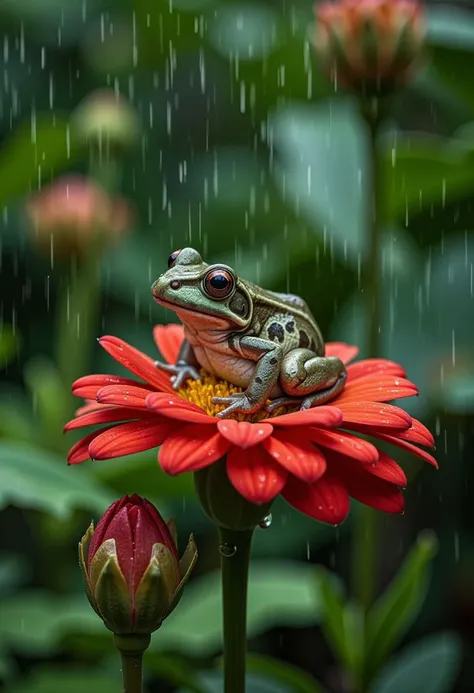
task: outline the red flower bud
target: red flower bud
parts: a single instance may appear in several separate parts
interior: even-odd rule
[[[311,37],[314,46],[325,67],[330,71],[335,81],[364,93],[377,93],[388,90],[398,83],[406,81],[419,61],[425,34],[424,10],[417,0],[338,0],[328,1],[315,5],[314,11],[317,21]]]
[[[99,522],[96,529],[91,526],[79,545],[80,560],[86,584],[87,595],[91,604],[109,629],[118,634],[150,633],[158,628],[177,603],[184,585],[197,558],[197,553],[192,536],[181,562],[178,557],[177,545],[173,520],[167,524],[153,505],[145,499],[135,495],[124,497],[111,505]]]
[[[72,253],[83,254],[93,242],[121,238],[131,226],[133,219],[133,212],[128,202],[120,196],[111,196],[99,185],[92,180],[74,175],[58,179],[31,197],[26,204],[26,212],[37,246],[51,253],[51,243],[56,254],[66,257]]]

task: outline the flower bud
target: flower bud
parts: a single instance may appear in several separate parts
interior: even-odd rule
[[[137,113],[130,103],[123,97],[118,95],[112,90],[97,90],[87,97],[78,107],[72,116],[71,125],[73,135],[88,144],[108,147],[114,149],[124,149],[134,145],[139,135],[140,125]]]
[[[218,527],[235,531],[248,531],[263,523],[269,514],[272,503],[258,504],[251,503],[238,493],[229,480],[226,468],[226,462],[225,458],[194,473],[194,485],[203,510]]]
[[[60,256],[67,256],[75,253],[80,254],[86,252],[91,243],[101,239],[114,239],[123,236],[132,224],[133,214],[131,207],[125,199],[119,196],[113,197],[92,180],[78,176],[68,176],[57,180],[31,197],[26,204],[26,212],[37,245],[49,253],[52,245],[55,252]]]
[[[93,522],[79,544],[79,559],[85,582],[86,592],[91,605],[107,627],[117,635],[149,634],[157,630],[179,601],[183,588],[197,559],[197,552],[192,534],[181,561],[178,557],[176,532],[173,520],[166,523],[153,505],[145,499],[135,495],[125,496],[111,505],[100,520],[94,531]]]
[[[325,67],[331,74],[334,80],[345,86],[369,95],[374,95],[391,90],[395,85],[408,80],[419,62],[425,35],[425,25],[422,7],[417,0],[335,0],[316,5],[314,9],[317,21],[311,37],[312,42]]]

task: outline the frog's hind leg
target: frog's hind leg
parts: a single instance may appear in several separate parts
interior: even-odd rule
[[[271,411],[280,406],[286,406],[299,403],[301,409],[306,409],[329,401],[342,391],[346,382],[347,374],[344,364],[339,358],[319,356],[309,349],[297,348],[287,353],[283,359],[279,382],[281,388],[287,397],[277,399],[268,406],[267,410]]]
[[[347,377],[347,372],[343,371],[340,375],[337,381],[332,387],[316,392],[309,396],[303,399],[299,410],[303,410],[311,408],[315,406],[324,404],[332,399],[340,393],[344,388]]]
[[[269,413],[273,412],[281,407],[296,407],[298,404],[300,410],[305,410],[315,406],[324,404],[338,395],[344,388],[347,377],[347,374],[344,370],[340,375],[337,381],[329,388],[315,392],[309,396],[303,397],[293,397],[289,396],[276,398],[270,402],[265,406],[265,410]]]

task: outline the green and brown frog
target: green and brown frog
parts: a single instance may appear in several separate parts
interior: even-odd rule
[[[187,379],[200,379],[199,368],[246,390],[227,397],[215,397],[213,402],[229,405],[217,415],[222,418],[239,413],[248,414],[264,409],[270,411],[283,405],[298,405],[303,410],[329,401],[343,389],[348,374],[340,358],[325,356],[325,345],[318,327],[305,301],[297,296],[267,291],[237,276],[232,268],[224,264],[207,265],[195,249],[185,248],[172,253],[168,261],[168,270],[155,281],[152,287],[152,295],[159,304],[176,312],[184,327],[185,338],[175,366],[157,362],[158,367],[172,373],[173,388],[179,389]]]

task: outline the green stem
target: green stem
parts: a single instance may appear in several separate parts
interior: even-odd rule
[[[362,114],[368,130],[368,142],[369,180],[367,184],[368,194],[368,241],[364,291],[366,307],[366,357],[380,357],[381,349],[381,243],[382,237],[381,218],[382,184],[377,155],[376,141],[381,118],[378,101],[362,106]],[[366,610],[371,606],[375,595],[377,580],[377,567],[376,563],[378,536],[375,511],[367,506],[361,506],[356,518],[353,543],[352,568],[353,592]]]
[[[142,693],[142,665],[143,653],[135,653],[133,654],[121,652],[122,671],[123,689],[123,693]]]
[[[246,624],[248,575],[250,559],[250,554],[253,531],[235,531],[218,527],[221,556],[223,604],[224,667],[224,693],[245,693],[246,663]]]
[[[150,644],[150,635],[120,635],[114,634],[115,647],[119,650],[121,657],[122,671],[123,693],[143,693],[142,680],[143,676],[142,671],[142,666],[143,654]]]
[[[59,305],[58,322],[58,340],[56,350],[57,367],[64,386],[69,390],[73,381],[78,377],[86,374],[90,359],[93,343],[93,332],[96,328],[98,321],[100,306],[99,255],[94,246],[85,257],[78,261],[77,268],[67,285],[63,290]]]

